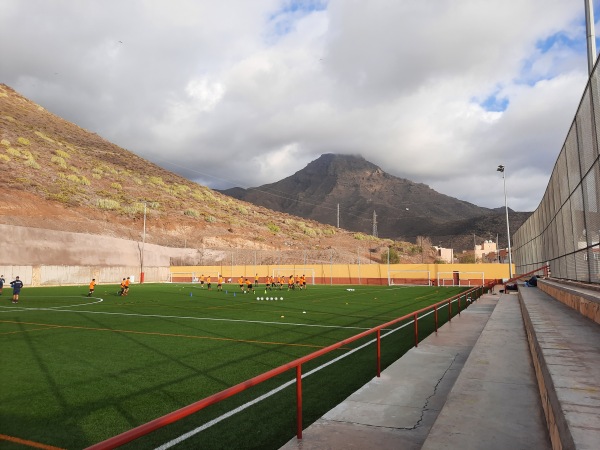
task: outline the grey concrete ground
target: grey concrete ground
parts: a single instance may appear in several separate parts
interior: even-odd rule
[[[313,424],[303,431],[303,440],[294,438],[281,448],[285,450],[304,449],[316,450],[335,449],[420,449],[445,402],[447,397],[501,296],[487,294],[449,323],[440,328],[439,332],[430,336],[384,371],[380,378],[375,378]],[[506,295],[512,301],[517,302],[516,297]]]

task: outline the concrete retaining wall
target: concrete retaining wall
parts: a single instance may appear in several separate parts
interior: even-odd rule
[[[584,292],[579,292],[566,286],[559,286],[540,280],[538,282],[538,288],[552,297],[564,304],[577,311],[581,314],[595,322],[600,324],[600,302],[595,298],[585,294]]]
[[[51,265],[60,266],[95,266],[99,267],[122,266],[139,267],[135,272],[139,273],[142,251],[142,243],[138,241],[81,233],[65,232],[35,228],[0,224],[0,265],[9,266],[25,266]],[[144,267],[169,267],[172,258],[180,258],[195,257],[197,250],[191,249],[164,247],[146,243],[143,245]]]
[[[140,266],[118,266],[108,267],[86,266],[0,266],[0,274],[7,280],[7,285],[18,276],[26,286],[50,286],[73,285],[87,285],[93,277],[99,284],[118,284],[125,277],[131,277],[135,283],[140,282]],[[169,267],[144,267],[145,282],[166,282],[169,278]]]

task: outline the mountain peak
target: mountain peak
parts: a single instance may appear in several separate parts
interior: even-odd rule
[[[309,163],[303,171],[313,174],[332,175],[337,175],[348,172],[383,172],[378,166],[368,161],[360,155],[344,155],[329,153],[322,155],[317,159]]]

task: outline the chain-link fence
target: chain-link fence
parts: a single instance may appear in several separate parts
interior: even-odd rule
[[[549,264],[552,277],[594,283],[600,283],[600,171],[599,160],[600,106],[600,77],[597,64],[587,85],[575,117],[554,167],[548,186],[540,204],[536,210],[514,235],[513,258],[518,273],[527,273],[545,264]]]

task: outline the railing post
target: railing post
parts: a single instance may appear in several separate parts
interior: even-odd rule
[[[459,295],[458,300],[458,314],[460,317],[461,311],[461,301],[462,295]]]
[[[451,313],[452,301],[450,300],[449,299],[448,304],[449,317],[448,321],[451,322],[451,317],[452,319]]]
[[[380,377],[381,371],[381,331],[379,328],[377,331],[377,368],[376,366],[377,377]]]
[[[414,320],[414,324],[415,340],[415,347],[418,347],[418,315],[415,313],[413,316]]]
[[[296,368],[296,386],[297,408],[297,439],[302,439],[302,379],[301,374],[302,372],[300,363]]]
[[[434,307],[434,314],[435,330],[436,334],[438,331],[438,316],[437,303]]]

